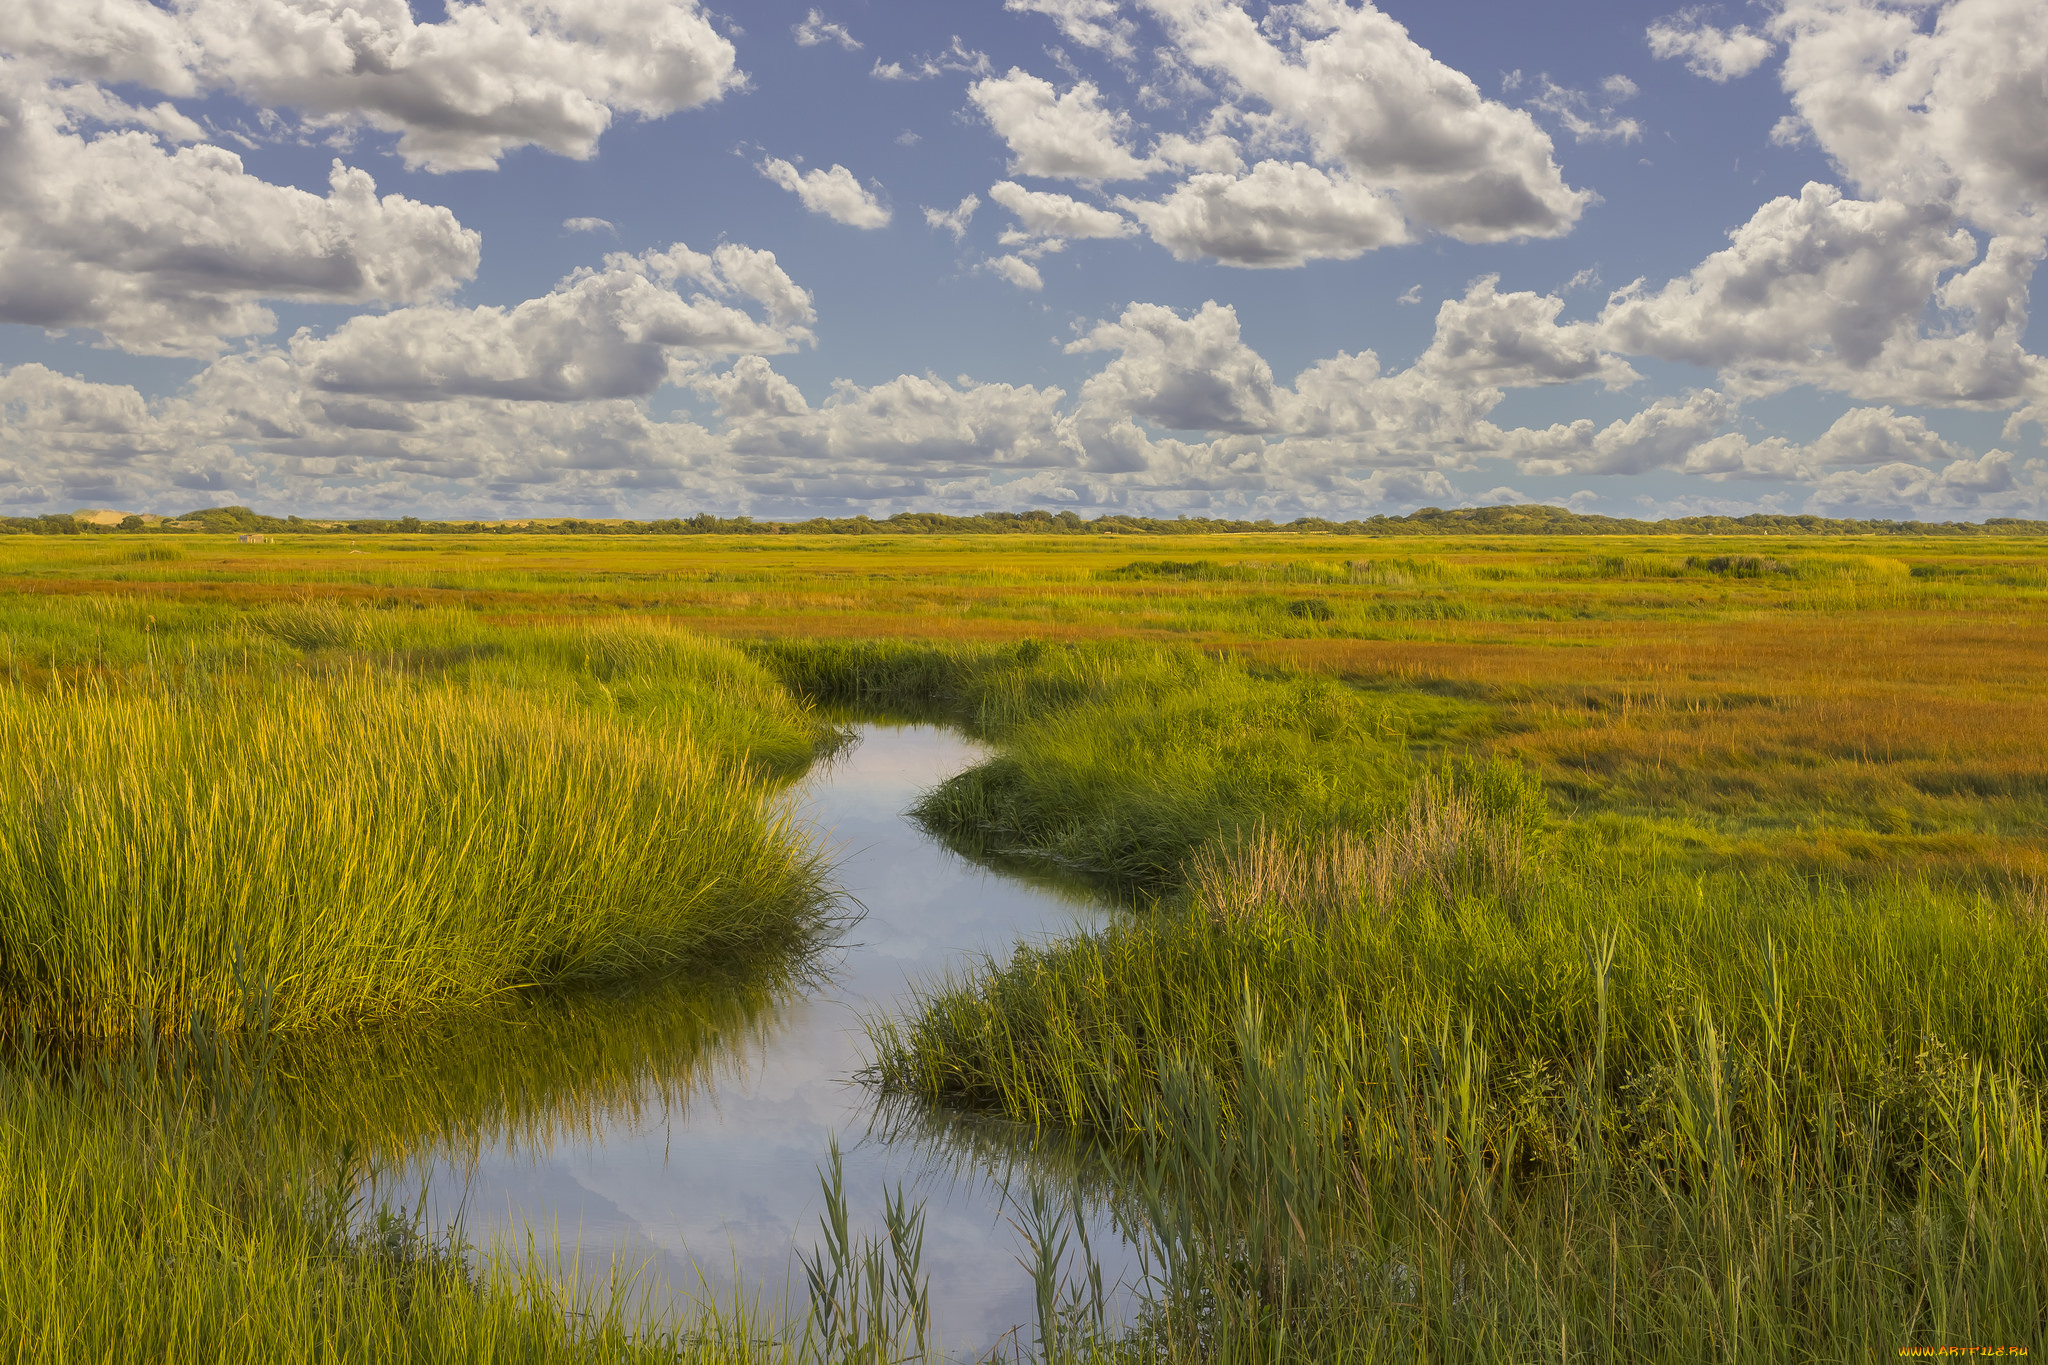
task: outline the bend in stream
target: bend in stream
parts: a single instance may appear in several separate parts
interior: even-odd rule
[[[900,1185],[925,1207],[924,1268],[929,1276],[935,1340],[949,1352],[985,1350],[1014,1329],[1029,1341],[1037,1316],[1017,1204],[1035,1171],[1072,1170],[1072,1154],[1013,1126],[877,1101],[856,1076],[870,1061],[862,1017],[907,1009],[913,989],[988,953],[1105,924],[1115,911],[1055,879],[1012,877],[970,861],[922,831],[906,814],[921,792],[987,756],[959,733],[933,725],[860,725],[860,744],[808,776],[795,793],[799,811],[826,838],[843,891],[866,910],[811,975],[769,970],[563,1002],[485,1024],[480,1032],[392,1044],[319,1105],[357,1107],[372,1131],[416,1134],[414,1179],[431,1226],[455,1225],[475,1244],[536,1245],[602,1283],[615,1256],[680,1300],[735,1292],[802,1313],[803,1277],[794,1256],[815,1246],[822,1201],[818,1176],[835,1138],[843,1150],[848,1207],[858,1228],[879,1234],[886,1194]],[[1140,1267],[1104,1212],[1088,1215],[1089,1237],[1106,1283],[1136,1284]]]

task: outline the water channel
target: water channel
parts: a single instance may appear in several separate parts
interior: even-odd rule
[[[783,992],[737,989],[718,1003],[684,995],[636,1002],[617,1019],[560,1020],[509,1045],[506,1069],[534,1073],[493,1091],[549,1092],[497,1099],[464,1144],[444,1145],[426,1162],[425,1213],[440,1227],[459,1219],[472,1243],[534,1240],[547,1257],[580,1258],[583,1278],[600,1281],[615,1256],[680,1297],[741,1292],[802,1309],[806,1298],[795,1252],[815,1246],[822,1203],[818,1177],[835,1137],[842,1149],[848,1202],[857,1223],[879,1233],[885,1194],[899,1184],[926,1208],[925,1253],[937,1339],[950,1355],[987,1349],[1015,1327],[1028,1344],[1036,1316],[1017,1204],[1029,1179],[1028,1137],[938,1116],[889,1123],[872,1090],[854,1079],[871,1055],[861,1019],[907,1006],[912,987],[1024,940],[1052,938],[1104,923],[1112,911],[1083,891],[996,873],[948,850],[905,816],[920,792],[986,757],[971,741],[938,726],[860,725],[858,746],[808,777],[795,793],[802,815],[828,842],[840,887],[866,912],[848,926],[819,977]],[[1106,1217],[1089,1216],[1094,1251],[1107,1281],[1136,1284],[1139,1266]],[[601,1060],[578,1064],[579,1048]]]

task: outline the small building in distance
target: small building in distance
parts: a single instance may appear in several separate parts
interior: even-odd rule
[[[242,533],[237,536],[238,543],[264,543],[269,539],[266,535],[259,533]]]

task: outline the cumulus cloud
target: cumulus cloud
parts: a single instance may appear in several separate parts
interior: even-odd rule
[[[1728,30],[1706,22],[1696,8],[1654,21],[1646,30],[1646,39],[1653,57],[1666,60],[1681,59],[1692,73],[1721,84],[1751,74],[1774,54],[1776,46],[1771,39],[1740,25]]]
[[[783,188],[797,195],[807,210],[852,227],[871,230],[887,226],[892,218],[891,211],[845,167],[836,163],[829,168],[800,172],[787,160],[769,157],[757,166],[762,175]]]
[[[131,386],[93,383],[29,362],[0,374],[0,433],[6,434],[6,449],[32,455],[39,461],[54,460],[70,465],[77,456],[120,459],[157,446],[162,441],[159,427],[141,394]]]
[[[815,7],[810,9],[804,21],[792,27],[795,40],[799,46],[817,46],[827,43],[835,43],[848,52],[860,50],[863,45],[842,25],[826,21],[821,11]]]
[[[1169,134],[1158,140],[1153,152],[1153,161],[1163,167],[1234,175],[1242,171],[1244,163],[1238,142],[1225,135],[1213,132],[1198,140],[1181,134]]]
[[[1041,272],[1032,261],[1020,253],[1000,255],[985,261],[981,268],[988,270],[1018,288],[1030,292],[1042,291],[1044,284]]]
[[[1162,305],[1132,304],[1115,323],[1103,322],[1066,348],[1069,353],[1116,351],[1120,354],[1082,386],[1082,404],[1098,412],[1142,418],[1169,429],[1247,433],[1272,431],[1277,425],[1278,392],[1268,363],[1242,341],[1236,311],[1211,301],[1187,318]]]
[[[196,72],[203,59],[197,31],[176,11],[137,0],[13,0],[0,11],[0,49],[87,81],[139,85],[179,97],[198,93],[200,85]]]
[[[564,220],[562,226],[565,231],[574,233],[587,232],[614,232],[614,224],[602,218],[584,216],[586,217],[572,217]]]
[[[1515,388],[1574,383],[1595,378],[1611,390],[1635,382],[1640,377],[1624,361],[1603,351],[1599,325],[1590,322],[1558,323],[1564,300],[1559,296],[1523,291],[1499,292],[1497,276],[1486,276],[1473,283],[1463,298],[1445,301],[1439,308],[1433,341],[1417,364],[1440,377],[1453,377],[1488,388]]]
[[[1209,256],[1231,265],[1253,268],[1290,268],[1314,259],[1350,259],[1377,247],[1409,240],[1401,208],[1388,195],[1303,162],[1260,161],[1247,175],[1203,174],[1194,176],[1157,202],[1121,198],[1116,202],[1140,221],[1152,238],[1183,261]]]
[[[1121,215],[1062,194],[1031,191],[1013,182],[1003,181],[990,188],[990,199],[1013,214],[1026,234],[1076,239],[1116,238],[1130,235],[1138,229]]]
[[[458,396],[552,402],[645,396],[671,377],[673,360],[786,351],[810,339],[811,301],[767,252],[727,243],[706,256],[679,244],[666,251],[609,256],[602,270],[579,270],[549,294],[507,308],[414,307],[352,318],[325,338],[300,334],[289,353],[308,387],[323,393],[422,402]],[[685,298],[678,285],[697,285],[697,292]]]
[[[952,210],[943,210],[926,207],[923,211],[928,226],[949,231],[957,242],[963,240],[968,227],[981,202],[977,195],[966,195]]]
[[[1398,23],[1369,3],[1317,0],[1271,10],[1263,23],[1230,0],[1141,0],[1192,64],[1229,82],[1241,98],[1262,102],[1280,127],[1304,138],[1321,164],[1341,169],[1366,189],[1394,194],[1410,219],[1460,240],[1478,242],[1561,235],[1574,225],[1591,195],[1565,186],[1550,139],[1526,112],[1486,99],[1467,76],[1436,60]]]
[[[735,51],[692,0],[487,0],[452,6],[442,22],[418,24],[404,0],[185,0],[169,11],[145,0],[21,0],[0,10],[0,46],[88,79],[137,82],[176,95],[224,89],[263,106],[297,109],[319,125],[363,125],[398,135],[398,152],[409,166],[445,171],[491,167],[508,151],[529,144],[578,159],[588,157],[618,113],[656,118],[714,100],[739,82]]]
[[[1083,46],[1102,51],[1115,58],[1128,59],[1134,55],[1135,24],[1120,13],[1117,0],[1005,0],[1005,8],[1011,12],[1038,13],[1052,18],[1066,38]]]
[[[1660,398],[1638,413],[1601,427],[1586,418],[1540,430],[1521,429],[1508,433],[1508,447],[1523,474],[1541,476],[1604,474],[1634,475],[1677,465],[1730,419],[1735,405],[1723,394],[1707,389],[1679,398]]]
[[[1278,383],[1265,359],[1243,341],[1235,309],[1212,301],[1187,317],[1160,305],[1132,304],[1116,321],[1099,324],[1067,347],[1070,354],[1112,350],[1119,354],[1083,385],[1081,415],[1101,427],[1117,418],[1134,417],[1168,429],[1349,442],[1353,454],[1464,462],[1501,438],[1483,418],[1503,399],[1503,389],[1599,380],[1616,387],[1636,379],[1625,363],[1600,353],[1593,324],[1556,322],[1563,300],[1522,291],[1501,292],[1490,276],[1440,308],[1431,345],[1407,369],[1384,374],[1374,353],[1340,354],[1307,367],[1290,386]]]
[[[217,351],[225,338],[267,334],[277,322],[262,300],[405,303],[435,298],[476,272],[481,242],[447,210],[395,195],[379,197],[369,174],[334,163],[325,197],[251,177],[236,154],[205,144],[168,150],[151,133],[117,128],[89,137],[74,126],[74,110],[11,67],[0,66],[0,320],[54,329],[90,328],[136,354],[203,356]]]
[[[1877,0],[1787,0],[1773,20],[1772,31],[1787,43],[1782,79],[1802,126],[1865,193],[1916,202],[1950,202],[1968,219],[1991,231],[2041,236],[2048,203],[2048,144],[2039,133],[2048,123],[2048,5],[2041,0],[1954,0],[1933,4],[1881,3]]]
[[[2040,513],[2044,490],[2038,477],[2025,483],[2015,476],[2012,453],[1992,450],[1977,458],[1960,458],[1937,470],[1898,462],[1866,471],[1842,471],[1825,476],[1815,487],[1806,504],[1806,511],[1837,516],[1927,519],[1971,519],[1987,515]]]
[[[1013,67],[1006,75],[978,81],[969,89],[969,98],[1011,150],[1011,172],[1040,177],[1109,181],[1142,178],[1152,172],[1154,164],[1135,155],[1128,144],[1130,116],[1104,107],[1098,87],[1084,79],[1062,95],[1050,82]]]
[[[1956,460],[1965,453],[1930,429],[1919,416],[1898,414],[1887,407],[1850,409],[1814,442],[1802,445],[1777,436],[1754,442],[1735,431],[1703,442],[1688,453],[1679,467],[1681,472],[1719,481],[1731,478],[1811,482],[1826,477],[1831,470],[1849,467]]]
[[[1731,236],[1731,245],[1654,293],[1635,285],[1616,294],[1601,318],[1609,348],[1696,364],[1719,370],[1725,383],[1744,392],[1767,392],[1803,382],[1880,401],[2009,407],[2048,385],[2048,368],[2022,349],[2027,284],[2043,250],[2037,239],[1995,238],[1978,260],[1976,242],[1942,206],[1848,199],[1832,186],[1809,184],[1799,197],[1771,200]],[[1931,335],[1922,326],[1931,302],[1947,312],[1946,326]]]

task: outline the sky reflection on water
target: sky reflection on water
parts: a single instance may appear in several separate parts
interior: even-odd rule
[[[532,1230],[540,1247],[581,1255],[585,1279],[600,1279],[615,1252],[682,1293],[747,1291],[803,1308],[802,1276],[793,1251],[812,1246],[822,1205],[817,1177],[835,1135],[844,1151],[849,1203],[857,1223],[878,1232],[885,1193],[899,1182],[926,1201],[925,1255],[938,1338],[951,1352],[987,1346],[1015,1326],[1028,1342],[1035,1317],[1031,1282],[1016,1258],[1025,1250],[1001,1188],[1016,1144],[964,1128],[949,1142],[945,1123],[875,1124],[875,1095],[853,1079],[870,1058],[860,1019],[903,1002],[916,982],[931,980],[975,955],[1104,923],[1112,911],[1082,895],[992,872],[946,849],[905,817],[920,792],[985,756],[965,738],[937,726],[860,726],[860,745],[807,780],[798,793],[802,815],[824,832],[841,887],[866,910],[827,963],[827,980],[717,1040],[715,1057],[695,1058],[685,1087],[651,1075],[636,1103],[615,1103],[568,1130],[511,1141],[485,1134],[468,1160],[438,1159],[430,1173],[428,1216],[440,1226],[459,1214],[476,1244]],[[1136,1280],[1136,1259],[1104,1219],[1090,1218],[1106,1280]]]

